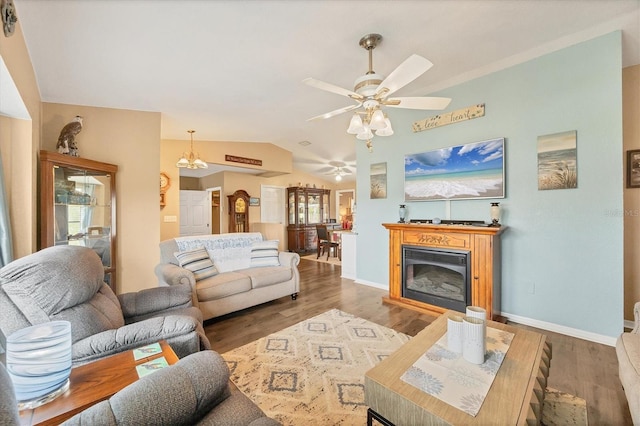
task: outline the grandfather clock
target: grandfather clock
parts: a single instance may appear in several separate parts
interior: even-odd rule
[[[229,233],[238,232],[249,232],[249,200],[250,198],[247,192],[243,190],[237,190],[234,194],[228,196],[229,204]]]

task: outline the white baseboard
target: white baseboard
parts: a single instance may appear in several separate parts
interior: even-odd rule
[[[358,279],[353,280],[356,284],[360,284],[365,285],[383,290],[387,291],[389,290],[388,285],[385,285],[369,281]]]
[[[593,333],[556,324],[520,316],[503,312],[502,311],[501,315],[513,322],[541,329],[554,332],[581,339],[610,346],[615,346],[617,338],[609,336]]]
[[[624,327],[629,329],[633,329],[635,325],[635,322],[631,320],[625,320],[624,323]]]
[[[589,332],[560,325],[530,318],[502,312],[501,315],[510,321],[544,330],[550,331],[585,340],[610,346],[615,346],[617,337],[613,337]],[[389,286],[378,283],[355,278],[354,283],[365,285],[387,291]],[[625,321],[624,326],[632,329],[634,325],[633,321]]]

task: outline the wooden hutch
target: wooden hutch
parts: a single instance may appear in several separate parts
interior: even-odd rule
[[[330,215],[330,189],[325,189],[302,187],[287,187],[287,201],[288,223],[287,231],[288,237],[288,250],[294,252],[303,253],[317,250],[316,233],[315,224],[328,223]]]

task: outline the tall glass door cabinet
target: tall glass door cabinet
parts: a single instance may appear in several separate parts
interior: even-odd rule
[[[288,240],[288,250],[301,253],[316,250],[317,246],[315,225],[329,222],[330,210],[330,190],[304,187],[289,187],[287,191],[288,227],[287,226]]]
[[[116,292],[116,173],[118,168],[116,165],[40,150],[40,177],[41,181],[40,194],[40,249],[57,245],[73,245],[89,247],[96,252],[102,261],[105,271],[105,281]]]

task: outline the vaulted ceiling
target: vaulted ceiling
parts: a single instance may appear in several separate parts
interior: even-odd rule
[[[378,32],[384,38],[373,54],[374,71],[385,76],[414,52],[436,64],[430,70],[395,94],[399,96],[421,96],[617,29],[623,29],[623,66],[640,64],[640,0],[569,0],[499,1],[477,0],[409,1],[398,0],[362,1],[254,1],[74,0],[15,0],[19,19],[34,67],[43,102],[49,102],[162,112],[162,139],[188,139],[187,129],[197,129],[196,140],[270,142],[293,152],[294,168],[324,177],[329,161],[355,162],[356,137],[345,133],[351,114],[342,114],[326,120],[307,122],[308,118],[352,104],[350,99],[309,87],[301,81],[310,76],[352,90],[355,79],[368,70],[368,53],[357,44],[362,36]],[[392,122],[397,110],[387,112]],[[425,118],[433,113],[425,110]]]

